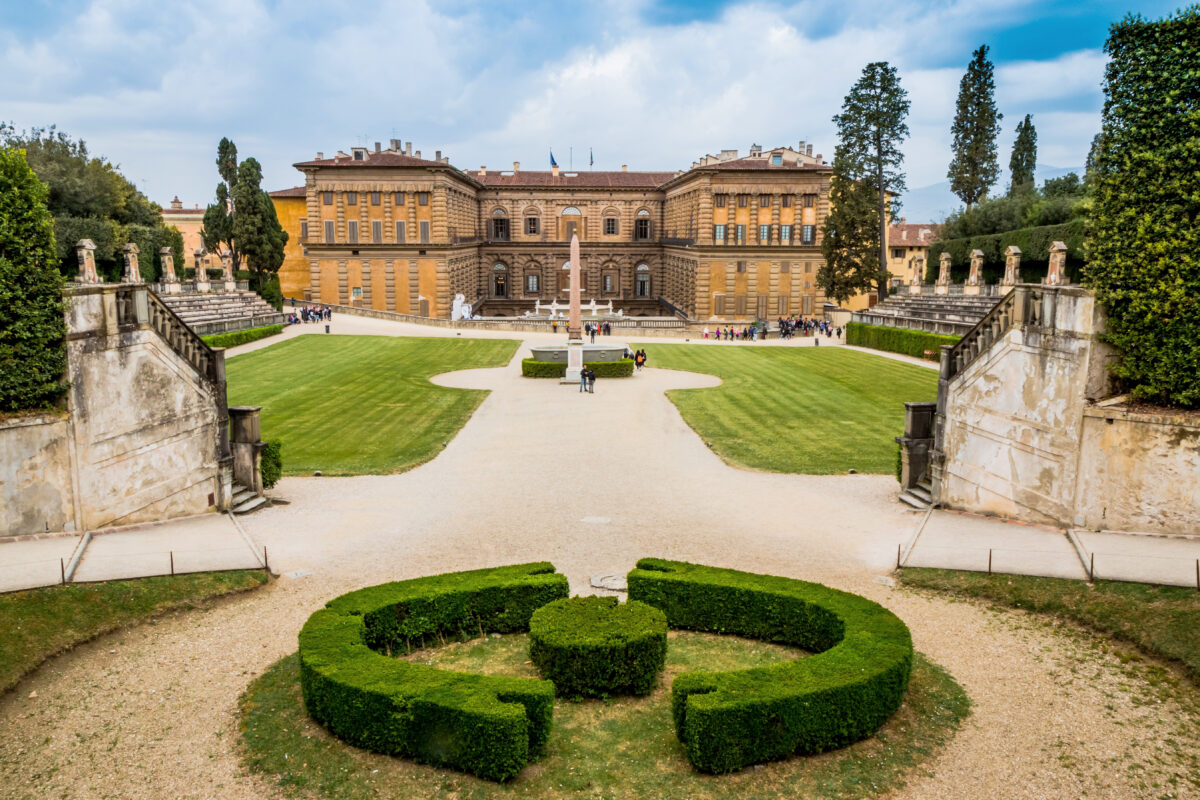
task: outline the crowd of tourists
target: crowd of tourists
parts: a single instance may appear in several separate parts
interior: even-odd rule
[[[612,332],[612,327],[610,322],[605,322],[601,324],[589,323],[585,323],[584,328],[584,333],[590,336],[590,341],[594,343],[597,334],[606,336],[610,336]]]
[[[779,317],[777,330],[780,338],[786,340],[790,339],[794,336],[821,336],[842,339],[842,328],[826,321],[793,316],[788,318]],[[764,322],[760,322],[742,326],[718,326],[715,330],[711,330],[706,326],[703,330],[703,338],[727,341],[757,341],[767,339],[771,327]]]
[[[288,324],[313,323],[318,323],[323,321],[327,322],[332,320],[332,309],[327,307],[319,306],[301,306],[296,308],[294,298],[292,301],[292,311],[286,316]]]

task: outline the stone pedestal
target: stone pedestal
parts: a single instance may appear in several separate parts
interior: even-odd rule
[[[981,294],[981,286],[979,285],[966,284],[963,288],[963,296],[977,296]]]
[[[939,274],[935,287],[935,294],[942,295],[947,295],[949,292],[949,286],[951,278],[951,270],[952,258],[949,253],[943,252],[940,257]]]
[[[180,282],[175,271],[174,265],[172,248],[168,247],[164,247],[159,250],[162,273],[161,282],[165,294],[179,294],[181,290]]]
[[[584,360],[583,339],[569,339],[567,345],[567,365],[564,377],[562,382],[578,384],[580,380],[580,375],[584,365]]]

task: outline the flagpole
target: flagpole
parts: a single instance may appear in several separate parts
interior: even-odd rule
[[[569,149],[569,170],[573,170],[573,145]]]

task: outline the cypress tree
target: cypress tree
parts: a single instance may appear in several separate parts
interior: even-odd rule
[[[1134,14],[1113,25],[1104,50],[1110,56],[1105,75],[1105,99],[1101,132],[1094,144],[1089,172],[1094,198],[1086,242],[1087,262],[1083,275],[1107,313],[1106,338],[1121,352],[1112,372],[1136,400],[1193,408],[1200,407],[1200,227],[1197,223],[1200,192],[1200,124],[1196,76],[1200,74],[1200,6],[1193,5],[1161,20],[1149,21]]]
[[[994,65],[987,59],[988,45],[982,45],[975,52],[961,81],[956,106],[956,115],[952,126],[954,154],[947,175],[953,192],[970,208],[985,197],[998,178],[999,170],[996,142],[1003,116],[997,109],[994,100]]]
[[[1016,136],[1011,153],[1009,167],[1011,180],[1008,194],[1011,197],[1019,194],[1031,192],[1034,188],[1037,146],[1036,142],[1037,136],[1031,115],[1027,114],[1022,122],[1018,123],[1016,130]]]
[[[20,149],[0,148],[0,413],[52,406],[66,391],[66,364],[63,284],[55,243],[53,220],[47,208],[48,187],[37,178]]]
[[[237,210],[232,225],[232,234],[253,276],[255,290],[261,293],[271,278],[281,266],[284,258],[284,249],[288,236],[279,223],[273,204],[268,194],[261,189],[262,170],[256,159],[248,158],[239,165],[233,199]]]

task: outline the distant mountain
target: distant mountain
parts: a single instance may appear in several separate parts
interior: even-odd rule
[[[945,181],[908,191],[901,197],[902,205],[900,215],[912,223],[943,222],[948,215],[963,205],[950,189],[949,182]],[[1073,171],[1082,177],[1084,167],[1056,167],[1039,165],[1036,171],[1036,181],[1039,187],[1044,180],[1060,177]],[[1001,187],[1007,187],[1006,175],[993,191],[999,191]]]

